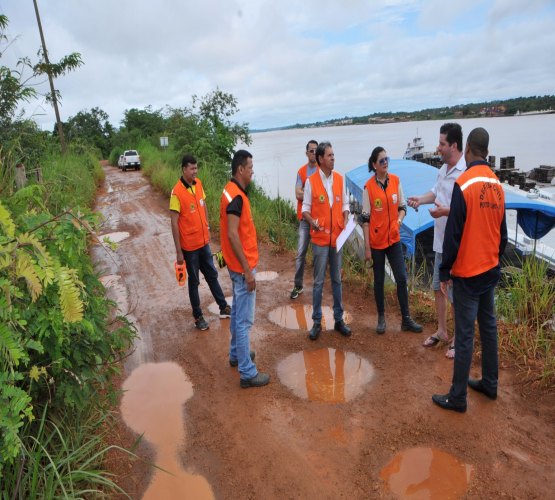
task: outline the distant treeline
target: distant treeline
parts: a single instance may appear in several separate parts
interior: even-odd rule
[[[302,124],[298,123],[282,127],[278,127],[264,130],[277,130],[359,124],[378,123],[384,123],[402,121],[413,121],[447,119],[466,118],[486,116],[513,116],[517,114],[551,109],[555,111],[555,95],[546,95],[544,96],[535,96],[468,104],[436,108],[430,108],[418,111],[384,112],[352,117],[347,116],[328,120]],[[263,130],[250,130],[255,133]]]

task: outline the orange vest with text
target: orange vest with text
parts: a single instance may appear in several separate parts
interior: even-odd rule
[[[399,201],[398,197],[399,179],[395,174],[388,174],[388,184],[385,192],[378,183],[375,175],[370,178],[365,185],[369,197],[370,205],[370,214],[369,231],[370,247],[376,249],[384,249],[400,241],[400,229],[398,221],[399,217],[398,212]]]
[[[181,249],[188,251],[194,251],[206,245],[209,241],[208,221],[206,217],[205,204],[203,197],[204,192],[201,181],[197,177],[195,185],[195,194],[191,193],[184,185],[181,180],[177,182],[172,191],[172,195],[174,195],[179,199],[180,205],[180,214],[178,222]]]
[[[220,229],[221,245],[224,258],[229,269],[238,273],[245,273],[231,246],[228,236],[228,215],[226,210],[230,202],[237,196],[241,196],[243,200],[242,212],[240,217],[238,229],[239,237],[241,244],[249,266],[252,269],[256,267],[259,259],[256,231],[252,216],[250,202],[245,192],[236,184],[230,181],[226,185],[223,190],[220,203]]]
[[[336,247],[336,241],[344,226],[344,220],[342,208],[343,202],[343,179],[341,175],[332,171],[333,179],[332,191],[334,197],[332,206],[330,206],[328,195],[321,178],[319,169],[309,177],[312,194],[311,217],[318,220],[319,226],[325,229],[322,231],[318,231],[311,227],[310,232],[312,242],[319,246],[327,246]]]
[[[301,179],[303,188],[306,182],[307,176],[308,164],[305,164],[299,169],[298,174]],[[301,200],[297,200],[297,217],[299,221],[302,220],[302,207],[303,201]]]
[[[451,275],[462,278],[477,276],[497,266],[499,262],[499,250],[501,235],[501,224],[504,216],[505,206],[504,192],[500,181],[487,165],[476,165],[463,172],[456,181],[460,188],[466,204],[466,218],[457,257],[451,269]]]

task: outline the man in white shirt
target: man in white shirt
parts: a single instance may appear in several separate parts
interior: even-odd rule
[[[446,224],[449,213],[453,188],[455,181],[466,169],[466,162],[462,151],[463,139],[461,126],[456,123],[444,123],[440,129],[438,151],[444,163],[438,173],[437,181],[430,191],[418,196],[410,196],[407,201],[409,206],[417,210],[420,205],[434,203],[434,207],[429,209],[430,213],[434,219],[434,234],[433,249],[435,254],[432,286],[434,290],[436,310],[438,318],[438,330],[423,342],[424,347],[433,347],[441,341],[448,342],[449,338],[447,330],[447,299],[440,290],[439,269],[442,259],[442,250]],[[454,358],[454,337],[446,354],[447,358]],[[452,296],[448,297],[452,303]]]
[[[313,326],[309,334],[310,340],[317,340],[321,332],[322,308],[321,309],[323,287],[327,265],[329,261],[333,300],[334,329],[347,338],[351,333],[351,329],[344,323],[343,316],[341,271],[341,263],[342,251],[336,249],[336,241],[338,236],[347,224],[349,212],[349,205],[343,176],[333,171],[335,159],[332,145],[328,142],[321,142],[316,149],[316,158],[319,168],[314,174],[307,179],[305,184],[302,211],[304,220],[309,224],[314,262],[313,305]]]

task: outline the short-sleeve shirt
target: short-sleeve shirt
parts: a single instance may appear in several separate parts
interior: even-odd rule
[[[456,165],[447,173],[447,164],[443,164],[438,173],[436,182],[431,191],[435,196],[435,201],[440,205],[450,207],[454,184],[457,179],[466,169],[466,162],[463,154]],[[434,219],[434,235],[433,248],[434,252],[442,253],[443,249],[443,243],[448,216],[443,216]]]
[[[170,210],[180,213],[181,211],[180,201],[176,195],[172,194],[170,198],[170,202],[169,206]],[[193,181],[192,185],[190,185],[185,181],[183,177],[181,177],[180,180],[187,190],[189,190],[191,194],[195,195],[196,191],[196,181]],[[201,196],[202,200],[207,199],[203,190]]]

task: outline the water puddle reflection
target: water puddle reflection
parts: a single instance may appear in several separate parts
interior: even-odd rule
[[[292,391],[298,397],[312,401],[335,403],[350,401],[362,393],[366,385],[373,378],[374,370],[371,364],[365,359],[360,357],[354,353],[330,348],[323,348],[316,350],[293,353],[278,364],[277,369],[280,381]]]
[[[116,232],[100,235],[98,237],[99,241],[103,243],[105,238],[107,238],[111,241],[109,242],[118,243],[124,240],[130,236],[129,232],[125,232],[121,231],[123,232]]]
[[[215,315],[219,315],[219,306],[216,302],[212,302],[208,307],[208,309],[211,313]],[[230,296],[229,297],[225,297],[226,301],[231,308],[233,302],[233,298],[234,297]]]
[[[180,498],[187,499],[214,499],[211,487],[203,476],[189,473],[182,469],[178,455],[178,450],[185,442],[185,428],[183,420],[183,405],[193,394],[193,386],[177,363],[164,362],[162,363],[146,363],[135,369],[126,380],[122,387],[125,392],[121,402],[121,411],[123,419],[134,432],[141,434],[155,449],[154,463],[163,470],[155,469],[153,478],[142,499],[160,500]]]
[[[298,303],[279,307],[269,312],[269,320],[279,326],[290,329],[301,330],[309,330],[312,326],[313,322],[312,317],[312,305]],[[327,306],[322,306],[322,327],[324,330],[333,329],[334,322],[333,313],[333,309]],[[344,313],[344,320],[347,324],[351,322],[351,318],[348,313]]]
[[[263,272],[258,272],[255,277],[256,281],[272,281],[276,279],[279,276],[277,272],[273,271],[261,271]]]
[[[452,455],[435,448],[413,448],[397,454],[380,472],[380,476],[386,483],[388,489],[399,498],[406,499],[423,499],[438,500],[457,499],[464,495],[468,488],[472,472],[472,466],[461,461]]]

